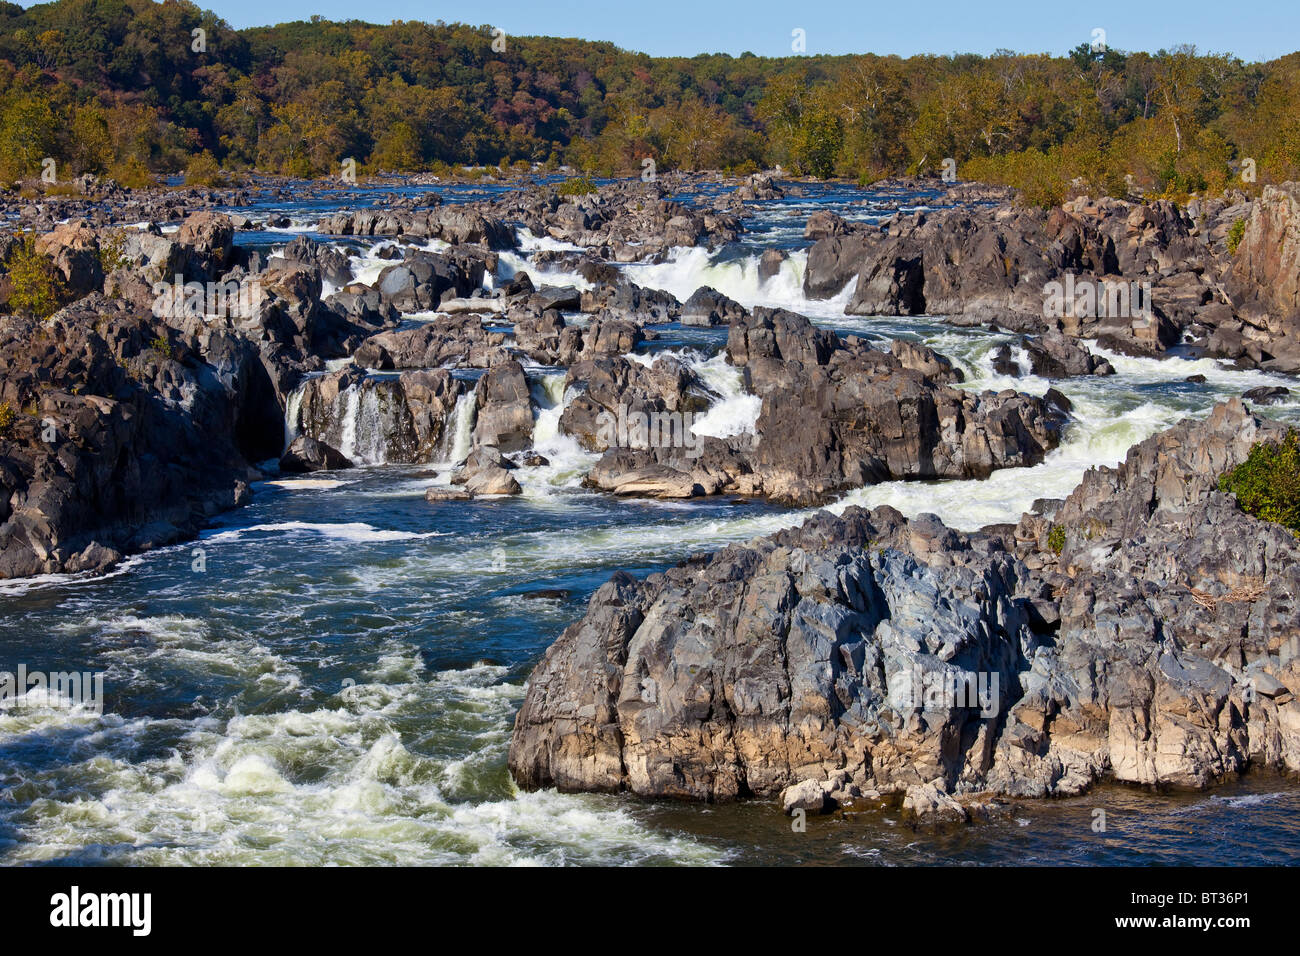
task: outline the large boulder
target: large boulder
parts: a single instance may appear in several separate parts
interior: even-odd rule
[[[710,801],[779,796],[787,808],[815,809],[891,793],[917,818],[965,820],[967,802],[994,796],[1074,795],[1105,779],[1160,786],[1202,787],[1252,766],[1300,771],[1300,616],[1300,543],[1284,528],[1248,517],[1213,485],[1218,475],[1279,429],[1232,403],[1135,446],[1122,468],[1093,470],[1053,519],[1030,513],[1017,528],[962,534],[925,515],[909,520],[890,508],[814,514],[803,526],[730,547],[639,581],[621,571],[594,594],[586,614],[551,645],[531,677],[510,743],[509,767],[519,785]],[[1058,521],[1068,530],[1059,557],[1050,530]]]

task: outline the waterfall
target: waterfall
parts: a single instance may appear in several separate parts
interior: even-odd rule
[[[451,417],[455,426],[444,435],[444,460],[453,463],[460,462],[467,458],[471,450],[473,431],[477,415],[477,405],[476,390],[470,389],[458,398]]]
[[[549,444],[559,433],[559,419],[567,403],[564,385],[566,372],[544,374],[530,388],[535,409],[533,439],[536,448]]]
[[[302,402],[308,382],[304,381],[291,392],[286,401],[286,407],[284,429],[284,452],[292,442],[300,433],[300,418]]]
[[[361,393],[357,411],[357,421],[354,427],[355,435],[355,456],[352,460],[359,464],[384,464],[387,460],[387,448],[385,442],[385,431],[378,388],[372,387],[358,387]]]
[[[336,414],[336,418],[341,427],[341,431],[338,449],[345,457],[352,461],[356,462],[358,419],[360,408],[360,390],[355,386],[348,389],[336,399],[336,413],[338,402],[344,403],[344,409],[341,414]]]

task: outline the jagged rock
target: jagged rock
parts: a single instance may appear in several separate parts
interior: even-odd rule
[[[398,211],[370,208],[334,213],[319,223],[317,231],[330,235],[403,236],[440,239],[452,244],[477,244],[493,249],[506,249],[515,247],[514,231],[501,219],[488,216],[463,204],[436,207],[430,210]]]
[[[672,176],[665,174],[649,185],[638,181],[620,181],[601,186],[594,194],[560,198],[554,185],[507,195],[492,206],[494,214],[508,220],[520,222],[536,235],[545,235],[589,249],[605,250],[605,257],[620,262],[640,261],[663,255],[675,247],[707,246],[712,249],[735,239],[741,230],[739,216],[724,210],[703,210],[666,199]]]
[[[473,435],[475,444],[495,447],[504,453],[526,448],[532,443],[533,413],[528,382],[521,365],[515,361],[507,361],[488,370],[479,380],[475,389],[478,413]]]
[[[256,348],[221,333],[211,332],[203,343],[179,337],[155,317],[93,295],[40,323],[14,317],[0,317],[0,400],[18,412],[0,444],[0,578],[68,571],[104,570],[123,555],[191,537],[214,515],[248,500],[249,460],[280,453],[278,436],[270,450],[255,423],[280,415]]]
[[[725,493],[759,495],[798,505],[816,504],[843,489],[886,480],[943,477],[984,477],[997,468],[1036,464],[1056,444],[1067,413],[1062,396],[1031,397],[1013,392],[977,394],[948,386],[961,377],[946,359],[916,344],[894,342],[895,354],[874,349],[857,339],[850,346],[795,313],[760,308],[730,325],[727,356],[743,370],[746,386],[761,402],[753,431],[722,439],[687,436],[687,422],[662,414],[681,410],[672,403],[640,400],[630,381],[610,390],[618,402],[592,391],[570,404],[560,424],[591,449],[609,448],[585,479],[589,485],[614,492],[678,496]],[[590,440],[600,413],[616,410],[654,413],[653,440],[612,448]],[[673,440],[662,438],[666,424]]]
[[[446,366],[486,367],[508,358],[502,347],[506,341],[505,333],[488,330],[479,315],[436,316],[414,327],[381,333],[366,340],[353,355],[357,364],[376,369],[422,369]]]
[[[458,297],[468,296],[483,281],[484,267],[482,261],[470,261],[467,268],[465,262],[439,253],[422,252],[409,255],[399,264],[386,267],[379,275],[375,287],[383,299],[401,312],[431,311],[437,309],[444,295],[449,292]]]
[[[681,306],[681,324],[686,325],[710,326],[728,324],[734,319],[746,317],[747,311],[740,304],[711,288],[703,285]]]
[[[811,516],[803,526],[734,546],[639,581],[620,571],[595,593],[585,614],[550,647],[531,677],[511,740],[508,765],[521,787],[635,792],[641,796],[709,800],[781,795],[789,810],[840,794],[902,794],[905,813],[921,821],[966,820],[972,795],[1048,796],[1080,793],[1101,779],[1199,788],[1253,765],[1300,771],[1300,614],[1300,544],[1286,529],[1248,517],[1215,487],[1218,476],[1283,427],[1254,417],[1237,401],[1218,406],[1205,422],[1185,422],[1134,447],[1120,469],[1092,469],[1069,499],[1023,517],[1019,528],[961,534],[924,515],[910,521],[889,507]],[[1060,560],[1042,560],[1049,528],[1067,528]]]
[[[1086,375],[1114,375],[1114,369],[1106,359],[1099,358],[1060,332],[1052,330],[1038,336],[1027,337],[1021,341],[1030,358],[1032,374],[1044,378],[1059,378]]]

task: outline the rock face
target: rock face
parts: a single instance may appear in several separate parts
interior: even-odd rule
[[[1244,458],[1253,442],[1280,431],[1234,402],[1218,407],[1206,422],[1187,422],[1135,446],[1120,469],[1093,469],[1066,502],[1048,503],[1055,516],[1026,515],[1018,529],[959,534],[929,515],[909,521],[890,508],[815,515],[802,527],[735,546],[639,581],[619,572],[595,594],[583,619],[565,630],[534,671],[512,737],[508,764],[521,787],[611,791],[696,800],[782,795],[790,808],[849,803],[868,791],[899,794],[915,814],[961,817],[972,794],[1040,796],[1080,793],[1099,779],[1199,787],[1253,764],[1300,771],[1300,703],[1291,693],[1300,681],[1300,543],[1285,529],[1248,517],[1214,487],[1219,473]],[[1053,525],[1066,528],[1059,557],[1048,543]]]
[[[0,401],[15,412],[15,419],[0,437],[0,578],[59,572],[104,570],[126,553],[170,543],[196,533],[208,517],[248,500],[249,461],[278,454],[278,435],[270,446],[259,423],[280,413],[257,350],[239,337],[214,333],[202,344],[176,334],[160,321],[93,296],[42,324],[14,317],[0,318]]]
[[[1222,338],[1225,349],[1231,352],[1239,350],[1265,367],[1293,373],[1300,372],[1300,183],[1287,183],[1280,186],[1266,186],[1261,198],[1253,204],[1232,267],[1228,282],[1241,306],[1238,310],[1237,322],[1224,329]]]

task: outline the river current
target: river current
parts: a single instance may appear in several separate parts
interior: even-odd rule
[[[694,555],[798,523],[809,513],[731,499],[673,502],[619,499],[580,488],[581,475],[593,460],[555,427],[565,400],[562,370],[533,368],[537,447],[551,464],[517,471],[525,493],[510,499],[429,503],[423,491],[448,481],[450,465],[385,465],[362,407],[348,433],[362,468],[258,483],[251,506],[223,515],[199,540],[133,557],[106,577],[60,576],[0,583],[0,670],[91,671],[104,674],[104,712],[33,699],[0,712],[0,861],[9,864],[565,864],[1300,863],[1300,786],[1259,773],[1203,793],[1170,795],[1111,785],[1074,800],[1010,802],[994,820],[951,831],[913,831],[888,807],[809,821],[800,833],[772,802],[706,807],[648,803],[626,796],[519,793],[505,770],[508,737],[531,667],[613,571],[647,574]],[[1136,359],[1102,352],[1118,370],[1114,377],[1047,380],[997,376],[989,356],[1012,336],[948,326],[939,318],[845,317],[847,295],[812,303],[801,295],[806,215],[819,207],[864,220],[892,213],[900,199],[843,186],[807,186],[800,196],[755,204],[740,241],[714,253],[681,249],[665,263],[622,266],[632,280],[685,298],[706,284],[747,305],[783,305],[844,333],[917,339],[954,359],[974,389],[1062,390],[1075,405],[1064,443],[1036,468],[1001,470],[985,481],[890,483],[852,491],[830,507],[890,504],[911,515],[930,511],[960,530],[1016,519],[1036,498],[1066,495],[1089,466],[1118,463],[1132,444],[1184,417],[1202,415],[1217,401],[1263,384],[1291,386],[1293,397],[1265,414],[1300,422],[1294,380],[1194,358]],[[721,436],[752,428],[758,409],[720,355],[726,331],[671,326],[640,348],[645,359],[667,349],[691,363],[722,397],[696,430]],[[289,229],[239,234],[239,241],[273,249],[310,228],[334,203],[241,208],[252,216],[289,215]],[[580,277],[537,270],[530,255],[557,243],[525,234],[488,286],[526,268],[538,283],[584,285]],[[388,262],[372,255],[381,242],[349,237],[355,276],[369,280]],[[773,246],[790,252],[779,274],[760,282],[757,256]],[[447,459],[464,456],[473,410],[463,402]],[[934,197],[920,193],[901,199],[903,209],[922,207]],[[340,202],[368,202],[364,188]],[[447,188],[449,202],[474,192]]]

